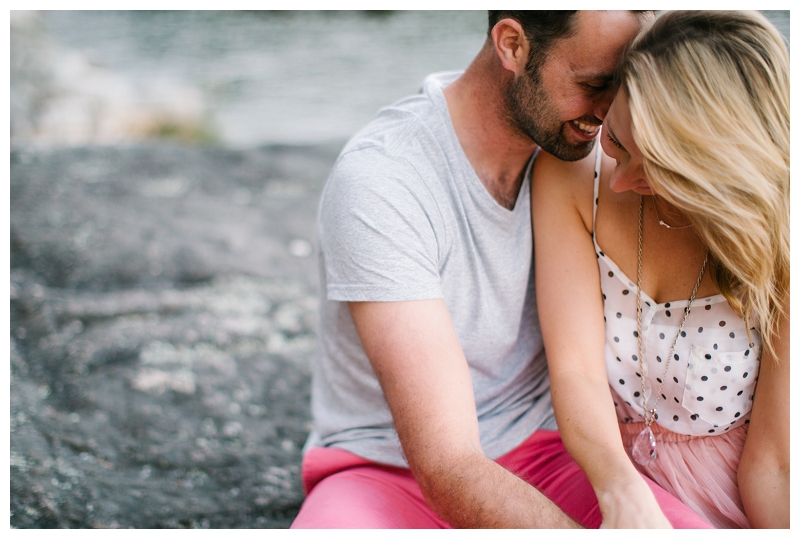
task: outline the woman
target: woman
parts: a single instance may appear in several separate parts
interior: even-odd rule
[[[763,16],[754,12],[692,12],[665,12],[635,40],[618,69],[616,97],[604,121],[600,148],[583,162],[565,163],[543,154],[535,166],[532,201],[535,238],[537,299],[551,376],[552,397],[559,429],[570,453],[586,473],[598,497],[605,527],[669,526],[639,471],[673,494],[717,527],[789,527],[789,93],[788,52],[781,36]]]

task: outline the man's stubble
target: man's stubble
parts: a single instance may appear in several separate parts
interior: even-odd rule
[[[545,151],[564,161],[577,161],[587,156],[594,146],[595,139],[575,144],[568,141],[565,133],[567,120],[561,119],[557,109],[553,104],[550,96],[542,84],[539,69],[531,69],[510,84],[505,94],[505,102],[509,123],[514,130],[530,138]],[[593,114],[588,117],[579,119],[591,124],[598,122]]]

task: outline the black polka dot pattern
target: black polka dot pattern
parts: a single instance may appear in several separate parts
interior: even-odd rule
[[[707,421],[716,425],[727,424],[734,425],[750,411],[752,403],[744,400],[747,390],[754,387],[753,382],[749,381],[750,373],[758,368],[757,362],[749,359],[744,350],[729,352],[723,352],[694,348],[689,362],[696,365],[687,377],[685,394],[694,396],[694,404],[688,405],[685,399],[684,404],[690,411],[698,414]]]

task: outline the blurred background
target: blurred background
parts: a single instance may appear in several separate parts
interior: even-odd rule
[[[365,124],[379,108],[417,91],[425,75],[435,71],[464,69],[484,43],[486,12],[467,11],[331,12],[182,12],[56,11],[48,12],[11,12],[12,143],[100,144],[165,136],[191,142],[209,142],[240,148],[272,144],[304,144],[345,140]]]
[[[434,71],[464,69],[484,43],[486,19],[485,11],[355,11],[171,12],[83,11],[11,12],[11,144],[43,143],[58,144],[114,143],[152,137],[162,137],[242,148],[271,144],[304,144],[346,140],[364,125],[379,108],[416,91],[425,75]],[[765,11],[781,32],[789,39],[789,11]]]
[[[425,75],[435,71],[465,69],[485,40],[486,12],[462,11],[336,12],[248,12],[10,11],[10,526],[23,528],[288,528],[304,499],[300,479],[301,450],[310,428],[309,385],[316,343],[318,284],[314,227],[319,194],[339,150],[380,108],[417,91]],[[789,11],[765,12],[789,40]]]

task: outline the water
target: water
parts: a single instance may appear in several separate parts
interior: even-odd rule
[[[345,140],[366,124],[379,108],[417,91],[425,75],[437,71],[464,69],[482,47],[486,33],[485,11],[400,11],[394,12],[306,11],[302,12],[206,11],[133,12],[129,11],[49,11],[37,15],[43,30],[36,39],[52,44],[52,87],[35,99],[27,96],[26,106],[15,106],[14,80],[23,78],[12,69],[12,141],[18,108],[38,117],[38,127],[29,127],[28,135],[58,142],[119,142],[131,137],[177,132],[189,139],[210,138],[230,147],[250,147],[268,144],[304,144]],[[765,12],[788,39],[789,11]],[[12,61],[15,50],[12,18]]]
[[[425,75],[435,71],[464,69],[482,47],[485,36],[485,11],[440,12],[401,11],[387,14],[354,12],[188,12],[53,11],[43,15],[50,36],[62,47],[83,51],[97,65],[126,75],[131,81],[147,79],[169,79],[200,91],[215,130],[224,142],[235,147],[274,143],[310,143],[346,139],[368,122],[379,108],[417,91]]]

